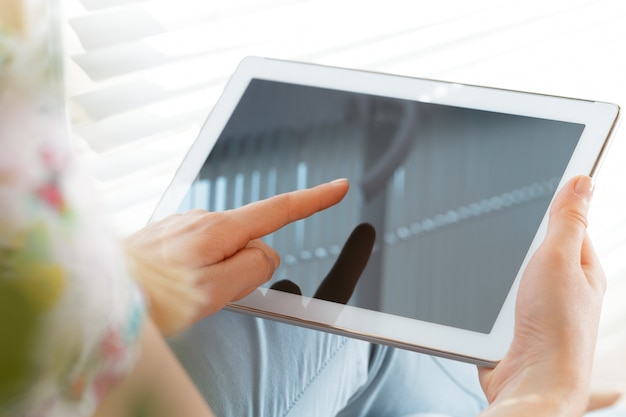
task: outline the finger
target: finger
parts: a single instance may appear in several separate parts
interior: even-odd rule
[[[237,301],[243,298],[253,292],[260,285],[265,282],[269,280],[280,263],[280,257],[276,251],[260,239],[256,239],[249,242],[247,246],[249,248],[256,248],[262,250],[265,254],[270,262],[273,269],[270,274],[269,278],[259,284],[255,282],[252,286],[244,289],[234,296],[230,301]]]
[[[591,239],[587,233],[585,236],[581,251],[581,265],[590,284],[598,288],[600,293],[604,294],[607,284],[605,275],[598,256],[594,249]]]
[[[273,264],[275,270],[280,264],[280,257],[276,251],[271,247],[263,241],[259,239],[254,239],[249,242],[247,246],[248,248],[254,247],[259,249],[265,253],[265,254]]]
[[[256,287],[268,281],[272,276],[276,269],[276,263],[273,257],[268,255],[258,247],[253,246],[244,248],[225,260],[210,267],[217,282],[221,282],[224,286],[232,287],[231,294],[229,301],[243,289],[250,287]]]
[[[258,286],[255,286],[245,289],[238,294],[229,301],[238,301],[245,297],[254,291],[258,288]]]
[[[273,267],[274,272],[280,263],[280,257],[276,251],[260,239],[256,239],[249,242],[247,246],[250,248],[254,247],[259,249],[263,251],[268,258]],[[243,290],[229,301],[237,301],[243,298],[253,292],[260,284],[256,284]],[[273,274],[273,270],[270,277],[270,279]]]
[[[198,287],[206,294],[207,304],[203,310],[204,315],[211,314],[217,311],[233,300],[244,291],[258,287],[269,280],[275,271],[275,262],[259,247],[251,246],[243,249],[221,262],[197,270],[198,275]]]
[[[556,196],[551,208],[547,234],[545,239],[551,246],[561,248],[567,253],[581,255],[581,248],[586,235],[587,221],[587,215],[593,192],[593,185],[591,179],[586,176],[578,176],[569,181]]]
[[[292,222],[302,219],[336,204],[345,196],[348,190],[348,180],[340,179],[328,183],[322,184],[312,188],[285,193],[229,211],[229,215],[238,227],[237,232],[246,233],[245,237],[249,240],[260,238],[273,232]]]

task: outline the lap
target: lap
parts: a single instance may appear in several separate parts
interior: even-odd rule
[[[386,416],[390,417],[409,416],[475,416],[488,404],[479,385],[476,367],[469,364],[403,350],[381,347],[383,353],[372,362],[369,380],[353,398],[352,402],[339,413],[337,417],[363,417]]]
[[[476,414],[486,403],[479,386],[475,366],[369,343],[354,339],[227,311],[222,311],[202,321],[184,333],[171,340],[170,345],[216,414],[222,416],[329,416],[399,416],[418,413],[439,413],[459,416]]]
[[[170,345],[216,414],[220,416],[315,416],[334,416],[367,378],[370,344],[361,341],[227,311],[222,311],[200,322],[192,328],[170,341]]]

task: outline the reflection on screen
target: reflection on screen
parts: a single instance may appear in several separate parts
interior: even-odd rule
[[[336,260],[346,239],[357,225],[364,222],[373,225],[377,233],[373,252],[348,304],[485,333],[491,329],[584,126],[569,123],[267,81],[252,80],[179,210],[198,208],[219,212],[273,195],[346,176],[352,187],[342,203],[324,212],[288,226],[265,239],[281,255],[282,263],[270,284],[287,279],[297,284],[303,296],[313,296]]]

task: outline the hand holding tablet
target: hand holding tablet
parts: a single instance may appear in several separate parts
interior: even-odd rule
[[[612,104],[555,97],[257,58],[245,59],[231,79],[154,213],[153,219],[196,208],[219,212],[339,177],[347,178],[353,186],[341,204],[302,221],[296,222],[264,238],[264,242],[278,252],[283,260],[270,283],[226,307],[234,310],[399,347],[491,366],[503,358],[513,338],[515,299],[520,278],[528,261],[545,236],[547,213],[555,192],[572,176],[596,174],[620,109]],[[371,257],[347,305],[315,298],[316,290],[333,266],[350,232],[360,223],[371,223],[377,234]],[[274,290],[271,285],[287,278],[300,288],[302,296]]]
[[[546,238],[530,261],[521,281],[517,300],[515,337],[508,353],[494,369],[483,368],[480,372],[482,386],[491,405],[484,415],[529,415],[581,415],[587,405],[589,384],[598,325],[606,281],[600,263],[595,254],[586,231],[588,210],[592,192],[590,178],[582,176],[567,183],[556,198],[552,207]]]

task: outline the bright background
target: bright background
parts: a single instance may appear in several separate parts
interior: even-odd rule
[[[245,56],[254,55],[295,60],[510,89],[613,102],[626,106],[626,3],[622,0],[415,0],[262,0],[60,0],[64,22],[66,79],[75,147],[93,174],[101,201],[120,235],[126,234],[144,225],[238,62]],[[626,384],[626,302],[626,224],[626,134],[626,129],[619,130],[597,182],[589,227],[609,280],[598,345],[594,384]]]

